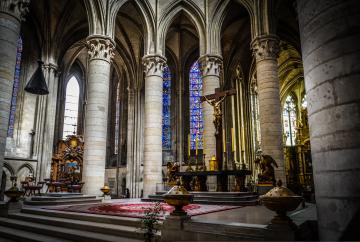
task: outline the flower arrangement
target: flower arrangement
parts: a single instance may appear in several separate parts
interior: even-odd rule
[[[151,207],[145,208],[144,212],[144,216],[141,220],[142,227],[141,229],[145,232],[144,237],[145,235],[145,242],[151,242],[154,237],[156,232],[158,231],[158,227],[160,219],[164,212],[164,209],[161,203],[162,202],[157,202]]]

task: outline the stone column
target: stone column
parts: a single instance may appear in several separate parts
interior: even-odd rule
[[[256,61],[256,67],[258,90],[259,113],[261,138],[261,147],[263,154],[269,155],[274,158],[279,167],[275,169],[275,176],[277,180],[280,179],[286,184],[286,180],[284,164],[282,127],[280,98],[279,89],[278,64],[277,59],[279,51],[279,41],[277,37],[272,35],[268,35],[264,36],[258,36],[252,41],[251,45]]]
[[[51,159],[53,154],[53,146],[55,127],[56,105],[57,101],[58,85],[58,79],[57,66],[51,63],[47,63],[43,65],[44,69],[44,74],[48,87],[49,91],[49,95],[39,96],[39,106],[37,111],[38,115],[37,119],[39,122],[36,136],[38,136],[36,145],[38,149],[38,153],[36,155],[39,162],[40,171],[39,169],[37,173],[38,181],[41,181],[45,178],[50,178],[51,163]]]
[[[305,84],[307,96],[311,146],[314,173],[315,191],[318,214],[319,234],[321,240],[360,240],[359,230],[360,190],[359,178],[360,174],[360,101],[359,97],[360,83],[360,44],[359,30],[360,16],[360,1],[356,0],[311,1],[307,0],[297,0],[302,49],[302,55],[304,67]]]
[[[133,89],[129,89],[128,92],[128,110],[127,131],[127,165],[126,182],[126,186],[129,190],[131,198],[132,197],[134,197],[135,193],[135,171],[134,164],[135,166],[134,158],[135,160],[134,153],[134,139],[135,131],[134,133],[135,124],[134,126],[135,120],[135,92]]]
[[[84,154],[83,175],[83,180],[85,183],[83,192],[86,194],[97,195],[101,194],[100,188],[104,185],[105,167],[106,152],[107,132],[108,107],[110,76],[110,67],[115,44],[110,37],[95,35],[87,38],[88,51],[89,55],[87,92],[87,101],[85,113],[84,140]]]
[[[4,158],[8,125],[9,120],[10,108],[13,87],[15,67],[16,63],[17,44],[20,32],[21,22],[24,15],[27,11],[27,6],[30,1],[28,0],[6,0],[0,2],[0,181],[1,181]]]
[[[207,95],[215,93],[215,89],[220,87],[220,76],[222,64],[222,57],[217,55],[203,55],[199,59],[202,75],[203,84],[202,95]],[[208,161],[211,159],[211,156],[216,155],[216,146],[215,127],[213,121],[213,116],[214,110],[212,106],[206,102],[202,102],[203,122],[203,151],[205,155],[205,163],[208,171],[209,167]]]
[[[164,57],[157,55],[148,55],[143,58],[145,77],[145,108],[144,131],[144,153],[143,172],[144,176],[143,181],[143,195],[146,197],[156,192],[156,185],[162,183],[162,111],[163,77],[163,70],[166,60]]]

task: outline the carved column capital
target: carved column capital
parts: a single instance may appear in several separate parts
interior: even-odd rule
[[[0,12],[4,12],[13,16],[19,20],[21,21],[24,20],[24,17],[28,11],[28,6],[30,2],[30,0],[1,0],[0,3]]]
[[[110,38],[106,36],[95,35],[87,38],[86,43],[88,50],[89,59],[91,60],[98,59],[104,60],[110,63],[114,56],[115,42]]]
[[[256,59],[256,61],[260,61],[266,59],[277,59],[279,54],[280,49],[279,46],[279,39],[277,36],[273,35],[266,35],[264,36],[259,36],[254,39],[251,44],[251,47],[254,55]]]
[[[162,77],[163,73],[163,70],[166,64],[166,58],[160,55],[147,55],[143,57],[143,59],[144,71],[146,76],[153,76],[153,75]]]
[[[222,57],[219,55],[213,55],[207,54],[200,57],[199,60],[200,67],[202,74],[203,78],[205,76],[220,76],[220,75],[222,68],[222,62],[223,64]]]

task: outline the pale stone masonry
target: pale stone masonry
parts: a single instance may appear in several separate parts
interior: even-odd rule
[[[84,141],[85,139],[84,150],[83,179],[85,183],[83,192],[85,194],[98,195],[102,194],[100,189],[104,184],[107,134],[108,107],[110,74],[110,66],[114,53],[113,54],[115,43],[108,37],[95,35],[87,38],[88,51],[89,55],[89,64],[86,111],[85,120]]]
[[[21,21],[28,10],[27,7],[29,0],[8,0],[0,2],[0,75],[0,181],[1,181],[4,159],[8,126],[10,111],[10,107],[12,95],[15,68],[16,62],[17,44],[20,32]]]
[[[163,93],[163,71],[166,61],[164,57],[157,55],[144,56],[143,60],[145,76],[145,109],[144,132],[144,154],[143,167],[144,165],[143,174],[143,196],[146,197],[151,194],[155,194],[157,184],[162,184],[162,111],[163,101],[162,97]]]
[[[218,55],[204,55],[199,58],[200,67],[202,76],[203,86],[202,94],[203,96],[215,93],[215,89],[220,87],[220,76],[222,65],[222,57]],[[214,108],[206,102],[202,102],[203,122],[203,151],[205,155],[205,164],[209,170],[209,161],[213,155],[216,155],[216,146],[215,127],[213,121]]]
[[[360,173],[360,101],[359,97],[360,83],[360,50],[359,46],[360,1],[356,0],[341,1],[343,0],[323,1],[298,0],[298,9],[306,90],[308,101],[308,110],[310,130],[311,149],[314,167],[314,174],[316,197],[318,212],[319,235],[321,240],[347,240],[357,233],[360,204],[360,185],[359,181]]]
[[[280,179],[284,182],[286,182],[285,170],[284,163],[282,126],[281,115],[280,92],[279,87],[278,66],[277,59],[279,51],[279,41],[277,36],[271,35],[264,36],[258,36],[252,41],[251,45],[256,61],[256,67],[258,90],[259,112],[261,139],[261,147],[263,154],[272,156],[278,164],[278,168],[275,169],[275,175],[277,180]]]

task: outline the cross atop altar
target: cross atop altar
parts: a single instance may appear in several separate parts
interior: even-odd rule
[[[213,118],[213,122],[215,127],[216,147],[216,158],[218,162],[218,165],[220,170],[224,169],[226,170],[227,169],[226,164],[223,168],[223,155],[225,151],[225,149],[223,150],[224,145],[222,145],[222,142],[226,142],[225,139],[222,139],[223,135],[222,130],[222,121],[223,123],[222,116],[222,104],[227,96],[235,95],[236,93],[236,89],[232,89],[223,91],[220,91],[220,88],[216,88],[215,93],[207,95],[202,96],[201,98],[201,102],[205,101],[214,108]]]

